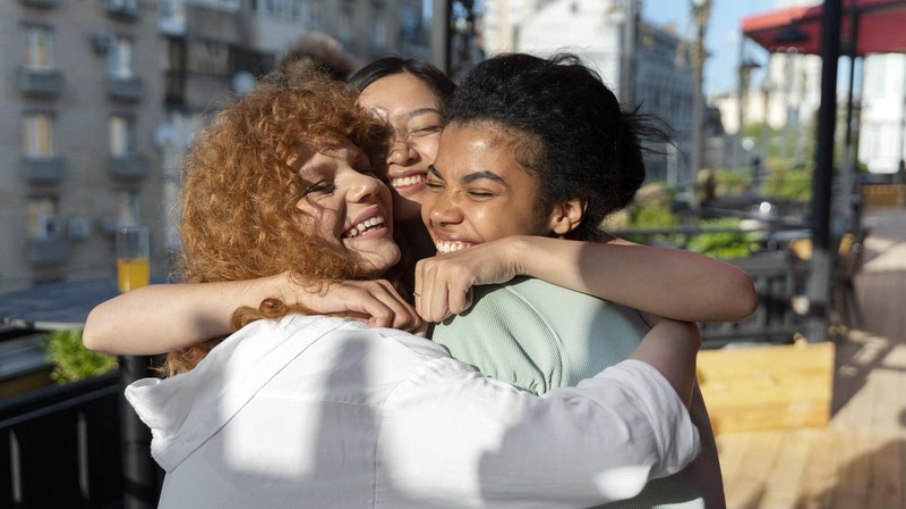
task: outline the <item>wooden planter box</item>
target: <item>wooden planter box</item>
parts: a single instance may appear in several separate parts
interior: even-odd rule
[[[835,347],[832,342],[810,343],[748,347],[700,351],[697,367],[700,386],[707,405],[715,433],[725,433],[774,429],[824,426],[829,422],[832,393]]]

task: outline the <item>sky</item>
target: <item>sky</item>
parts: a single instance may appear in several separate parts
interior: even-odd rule
[[[740,23],[742,18],[752,14],[773,10],[778,2],[774,0],[712,0],[712,10],[706,35],[706,45],[709,55],[705,66],[704,87],[707,95],[735,90],[737,85],[737,70],[739,57]],[[643,18],[660,26],[671,21],[675,24],[679,33],[692,37],[695,32],[695,27],[691,19],[691,0],[643,0]],[[746,55],[763,64],[766,60],[766,52],[750,41],[746,45]]]

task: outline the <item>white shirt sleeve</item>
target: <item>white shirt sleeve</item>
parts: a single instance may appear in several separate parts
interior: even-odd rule
[[[430,367],[400,385],[386,401],[377,455],[381,460],[380,479],[404,495],[440,505],[512,507],[584,507],[635,496],[649,479],[678,472],[699,453],[699,437],[687,411],[667,381],[651,365],[635,360],[624,361],[573,388],[557,389],[540,398],[466,369],[454,361],[445,359],[430,363]]]

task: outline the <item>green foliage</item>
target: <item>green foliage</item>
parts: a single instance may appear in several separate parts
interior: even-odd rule
[[[747,190],[751,183],[751,176],[749,171],[737,171],[729,169],[721,169],[716,171],[716,195],[719,196],[743,194]]]
[[[117,368],[117,358],[88,350],[82,343],[82,330],[62,330],[49,333],[43,345],[46,357],[54,366],[51,376],[54,380],[61,384],[80,380],[87,377],[100,375]]]
[[[692,236],[687,246],[689,250],[713,257],[723,259],[745,258],[749,256],[758,249],[758,244],[751,232],[736,231],[738,232],[705,233]],[[710,226],[719,227],[738,228],[740,222],[738,218],[724,218],[713,220],[706,220],[701,222],[701,226],[705,227]]]
[[[812,171],[808,168],[794,168],[788,163],[776,160],[769,160],[766,175],[762,185],[762,195],[766,197],[774,197],[799,202],[807,202],[811,200],[812,194]]]
[[[679,224],[679,220],[672,210],[672,193],[662,181],[644,185],[637,193],[633,202],[624,212],[617,229],[671,228]],[[647,240],[664,240],[662,239],[646,239],[644,235],[628,235],[627,240],[643,243]]]
[[[657,204],[642,206],[635,210],[633,214],[631,223],[633,228],[659,228],[672,227],[678,225],[678,218],[672,211],[669,205]]]

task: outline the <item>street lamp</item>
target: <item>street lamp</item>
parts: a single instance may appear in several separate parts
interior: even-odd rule
[[[696,38],[693,47],[693,59],[694,83],[692,113],[692,149],[690,175],[687,181],[687,191],[691,206],[694,211],[698,209],[698,202],[695,190],[696,176],[703,165],[704,153],[704,135],[703,131],[704,123],[703,73],[706,56],[705,39],[707,26],[711,11],[711,0],[691,0],[692,12],[697,28]]]
[[[752,59],[743,56],[742,44],[741,42],[740,55],[739,74],[738,78],[737,113],[738,126],[737,133],[737,141],[734,147],[734,162],[737,169],[743,167],[742,158],[742,142],[743,130],[745,123],[745,110],[750,84],[751,75],[752,71],[761,67],[761,65]]]

